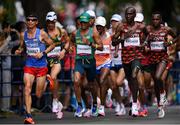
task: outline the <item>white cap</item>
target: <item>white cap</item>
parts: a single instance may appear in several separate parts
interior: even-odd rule
[[[135,16],[134,21],[141,22],[143,22],[144,18],[143,14],[141,13],[136,13],[136,18]]]
[[[111,21],[114,20],[119,22],[122,21],[122,17],[118,14],[114,14],[113,16],[112,14]]]
[[[99,25],[104,27],[105,25],[106,27],[106,19],[104,17],[100,16],[98,17],[97,17],[95,21],[95,25]]]
[[[48,20],[52,21],[57,20],[57,16],[55,12],[53,11],[51,11],[47,13],[46,20]]]
[[[91,16],[89,17],[92,17],[96,18],[96,15],[94,11],[92,10],[87,10],[86,13],[87,13]]]
[[[71,33],[76,30],[76,26],[74,25],[68,25],[66,28],[67,32],[70,33]]]

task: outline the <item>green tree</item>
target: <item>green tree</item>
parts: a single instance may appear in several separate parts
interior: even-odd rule
[[[4,12],[3,16],[4,16],[2,21],[7,21],[12,24],[16,22],[16,18],[15,11],[16,13],[15,9],[15,5],[14,4],[15,0],[2,0],[2,4],[4,8]]]

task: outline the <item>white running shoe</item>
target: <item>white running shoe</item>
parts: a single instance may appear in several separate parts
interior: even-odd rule
[[[59,101],[58,102],[58,109],[57,107],[58,113],[57,111],[56,115],[58,119],[62,119],[63,115],[62,111],[63,107],[62,103]]]
[[[104,105],[100,105],[98,112],[99,115],[101,116],[105,116]]]
[[[116,116],[121,116],[126,114],[126,110],[123,103],[120,104],[120,109],[116,114]]]
[[[63,106],[61,102],[59,100],[58,103],[58,112],[61,112],[63,108]]]
[[[57,119],[62,119],[63,115],[63,111],[62,113],[61,111],[56,113]]]
[[[90,116],[91,118],[92,113],[91,109],[87,109],[83,115],[83,117],[89,118]]]
[[[138,116],[139,112],[138,114],[138,108],[137,103],[132,103],[132,109],[131,107],[132,114],[131,115],[135,117]]]
[[[120,105],[121,104],[117,103],[115,109],[115,111],[116,113],[120,111]]]
[[[53,99],[52,106],[52,111],[53,113],[57,113],[58,111],[58,100],[57,99]]]
[[[164,118],[165,114],[165,110],[164,112],[163,106],[159,106],[161,107],[158,107],[158,111],[157,114],[158,118]]]
[[[165,106],[169,103],[168,102],[166,98],[166,93],[165,92],[160,94],[160,98],[159,105],[161,106]]]

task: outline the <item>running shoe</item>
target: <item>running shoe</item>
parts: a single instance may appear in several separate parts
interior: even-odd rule
[[[169,103],[168,102],[166,98],[166,93],[165,92],[160,94],[160,98],[159,105],[161,106],[165,106]]]
[[[120,111],[116,112],[116,116],[121,116],[126,114],[126,109],[125,108],[121,108]]]
[[[28,118],[25,118],[24,123],[25,124],[35,124],[34,120],[30,117],[26,117]]]
[[[58,111],[58,107],[59,109],[58,105],[59,107],[58,102],[58,101],[54,99],[53,98],[52,107],[52,111],[53,113],[57,113]]]
[[[142,117],[146,117],[148,114],[148,110],[146,109],[140,109],[139,112],[139,116]]]
[[[163,106],[159,106],[158,109],[157,114],[158,118],[164,118],[165,114],[165,112],[163,108]]]
[[[56,114],[57,118],[60,119],[63,117],[63,113],[62,112],[63,106],[61,102],[59,100],[58,103],[58,110],[57,108],[58,112]]]
[[[119,109],[117,113],[116,111],[116,116],[121,116],[126,114],[126,110],[124,104],[122,103],[120,104],[119,105]]]
[[[34,120],[32,119],[32,115],[28,113],[25,113],[24,125],[25,124],[35,124]]]
[[[99,117],[100,116],[105,116],[104,106],[102,105],[101,104],[98,110]]]
[[[135,117],[137,117],[139,113],[138,110],[137,103],[132,103],[131,113],[133,113],[131,115]]]
[[[97,115],[98,117],[98,110],[97,106],[93,106],[92,111],[92,116],[96,117]]]
[[[117,103],[115,109],[115,111],[116,113],[120,111],[120,105],[121,104]]]
[[[84,113],[84,109],[80,106],[78,106],[75,113],[74,114],[75,117],[82,117],[83,111]]]
[[[84,113],[83,116],[84,117],[88,118],[91,117],[92,113],[91,109],[87,109]]]
[[[62,119],[63,115],[63,112],[60,111],[56,113],[57,120],[58,119]]]

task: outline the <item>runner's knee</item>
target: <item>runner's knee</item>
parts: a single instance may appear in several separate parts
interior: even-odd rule
[[[25,95],[27,96],[31,94],[31,87],[29,86],[25,86]]]

